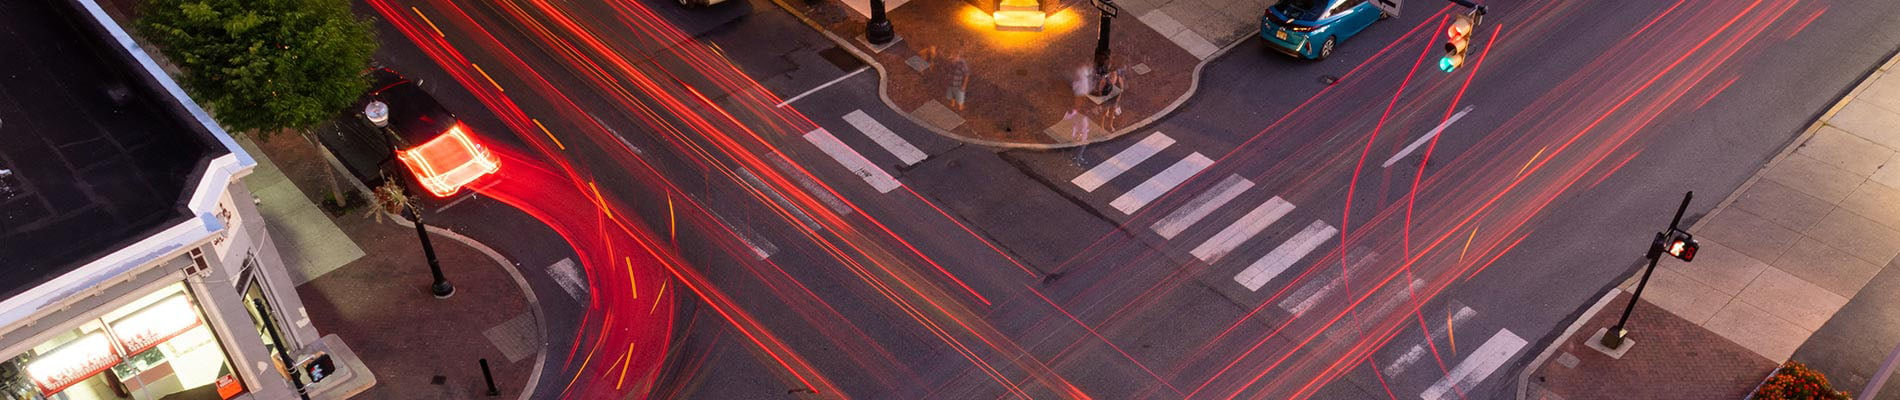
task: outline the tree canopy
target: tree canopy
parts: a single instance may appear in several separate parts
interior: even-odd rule
[[[347,0],[148,0],[138,23],[142,33],[157,44],[185,75],[183,82],[196,99],[208,104],[223,125],[232,130],[266,133],[282,129],[308,127],[335,116],[361,96],[368,84],[363,74],[376,47],[372,24],[352,14]]]

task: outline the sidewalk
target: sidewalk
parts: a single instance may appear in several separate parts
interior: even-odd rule
[[[938,134],[969,143],[1012,148],[1057,148],[1108,140],[1147,125],[1181,105],[1196,89],[1200,67],[1227,47],[1253,36],[1266,0],[1245,0],[1236,5],[1205,0],[1122,0],[1123,11],[1113,22],[1110,67],[1122,69],[1126,91],[1103,104],[1076,97],[1070,86],[1079,69],[1092,67],[1100,14],[1088,0],[1047,0],[1038,4],[1048,17],[1040,31],[1002,30],[991,18],[998,4],[988,1],[920,0],[887,2],[887,13],[899,38],[886,48],[873,47],[863,40],[868,13],[867,0],[823,1],[795,3],[774,1],[875,67],[880,76],[880,96],[894,110]],[[970,77],[964,106],[960,110],[949,98],[954,77],[950,60],[959,54],[967,63]],[[1064,117],[1077,108],[1087,117],[1081,119]],[[1087,124],[1087,135],[1078,135],[1075,123]],[[1123,112],[1109,118],[1116,106]]]
[[[1612,292],[1525,370],[1523,392],[1531,398],[1741,398],[1785,360],[1799,361],[1827,375],[1835,388],[1857,395],[1900,340],[1900,268],[1895,267],[1900,250],[1900,75],[1889,75],[1897,57],[1873,73],[1787,149],[1690,230],[1703,246],[1694,263],[1664,260],[1656,270],[1630,320],[1633,344],[1619,359],[1592,347],[1602,329],[1614,324],[1635,285],[1635,276]],[[1888,388],[1886,397],[1893,397],[1900,389]]]
[[[441,233],[433,234],[432,243],[445,274],[457,289],[449,299],[435,299],[427,290],[432,279],[412,226],[366,218],[367,207],[328,220],[360,249],[361,257],[330,270],[319,272],[297,288],[308,306],[309,318],[326,332],[346,336],[379,382],[360,397],[375,399],[466,399],[486,397],[486,388],[477,359],[488,359],[502,398],[520,398],[535,369],[543,333],[532,298],[507,269],[506,261]],[[315,208],[316,198],[329,189],[321,168],[331,168],[302,137],[280,136],[257,144],[274,165],[309,197],[301,206]],[[284,241],[284,247],[294,246],[295,241]],[[356,191],[345,181],[346,191]]]

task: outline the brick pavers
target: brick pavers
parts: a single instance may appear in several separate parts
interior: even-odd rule
[[[840,2],[806,3],[797,11],[856,48],[882,66],[884,90],[891,106],[938,133],[977,143],[1006,146],[1061,147],[1080,143],[1082,139],[1072,137],[1063,118],[1079,104],[1070,86],[1077,69],[1091,66],[1098,30],[1099,13],[1085,1],[1045,1],[1050,20],[1042,32],[997,31],[987,12],[972,3],[949,0],[913,0],[887,13],[901,39],[879,53],[860,41],[865,22]],[[1129,14],[1113,22],[1110,66],[1124,69],[1125,88],[1118,104],[1101,105],[1083,99],[1081,110],[1096,125],[1108,125],[1108,129],[1089,132],[1087,142],[1099,142],[1133,130],[1146,120],[1167,112],[1191,91],[1193,75],[1201,60]],[[925,122],[943,118],[925,118],[919,110],[938,110],[937,105],[948,105],[952,76],[949,59],[959,53],[968,64],[971,74],[965,109],[954,110],[963,122],[954,126]],[[1117,105],[1123,112],[1109,121],[1106,113]]]
[[[1530,376],[1532,399],[1739,399],[1745,396],[1776,367],[1776,363],[1646,301],[1638,303],[1628,324],[1634,344],[1620,360],[1585,345],[1598,339],[1593,333],[1613,325],[1630,298],[1626,292],[1613,300],[1556,349],[1552,358]]]

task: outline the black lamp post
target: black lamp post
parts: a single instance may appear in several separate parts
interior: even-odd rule
[[[432,295],[439,299],[445,299],[453,295],[454,287],[444,276],[426,229],[426,224],[420,209],[412,203],[405,202],[412,221],[415,227],[429,267],[432,275],[433,281],[430,287]],[[372,100],[364,109],[364,117],[381,131],[392,153],[400,151],[396,144],[403,140],[388,129],[389,122],[388,107],[384,102]],[[401,193],[391,193],[391,195],[406,196]]]
[[[431,241],[426,231],[426,225],[420,210],[411,205],[410,211],[432,275],[433,281],[430,288],[433,295],[439,299],[446,299],[454,294],[455,289],[449,281],[445,278],[436,255],[433,249]]]
[[[891,43],[895,37],[893,25],[886,16],[885,4],[883,0],[870,0],[870,19],[867,24],[866,39],[869,43],[880,46]]]
[[[1109,65],[1110,51],[1109,42],[1112,26],[1112,19],[1118,16],[1121,8],[1111,0],[1093,0],[1093,4],[1100,13],[1100,27],[1093,60],[1094,71],[1097,75],[1099,84],[1094,95],[1099,96],[1106,96],[1113,93],[1114,89],[1105,79],[1110,70]]]

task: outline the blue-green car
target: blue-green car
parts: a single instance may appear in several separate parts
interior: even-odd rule
[[[1268,7],[1262,18],[1261,37],[1275,49],[1296,57],[1311,59],[1324,59],[1331,55],[1338,44],[1363,30],[1374,22],[1390,16],[1372,2],[1386,0],[1283,0],[1276,4]]]

